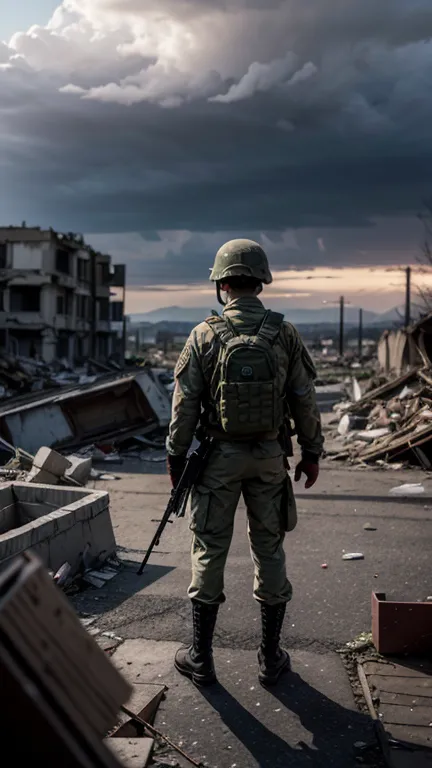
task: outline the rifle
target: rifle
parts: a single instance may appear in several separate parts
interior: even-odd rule
[[[148,549],[141,565],[138,571],[138,575],[141,575],[152,553],[154,547],[158,546],[164,530],[168,522],[172,522],[170,518],[173,513],[176,517],[184,517],[187,503],[192,487],[196,484],[203,470],[213,445],[213,439],[208,437],[204,437],[197,449],[189,455],[185,468],[177,485],[172,489],[169,501],[166,509]]]

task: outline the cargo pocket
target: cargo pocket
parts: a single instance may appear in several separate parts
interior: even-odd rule
[[[191,496],[190,519],[190,523],[189,527],[191,531],[198,534],[206,532],[210,506],[211,494],[208,492],[200,492],[196,487],[192,492]]]
[[[287,474],[284,484],[281,502],[281,514],[283,530],[287,532],[291,532],[297,527],[297,512],[296,503],[293,491],[290,477]]]

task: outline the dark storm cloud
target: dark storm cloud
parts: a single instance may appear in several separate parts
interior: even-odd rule
[[[390,252],[364,246],[361,258],[354,243],[339,249],[338,234],[354,227],[372,242],[375,218],[415,215],[432,186],[432,103],[429,84],[432,80],[432,6],[424,0],[332,0],[328,2],[186,2],[163,0],[148,2],[109,0],[68,0],[49,28],[33,30],[31,35],[19,35],[0,51],[0,121],[1,218],[6,222],[23,220],[64,229],[103,233],[144,232],[147,254],[143,261],[150,283],[191,281],[214,254],[214,231],[222,239],[245,234],[258,238],[270,232],[276,268],[322,265],[324,256],[334,263],[391,263]],[[178,248],[162,250],[160,230],[199,231]],[[278,243],[278,233],[292,228],[312,232],[298,249]],[[315,239],[334,240],[323,253]],[[388,228],[388,244],[400,242]]]
[[[301,278],[295,272],[325,267],[340,268],[347,266],[371,268],[375,265],[406,265],[408,256],[414,262],[421,251],[421,228],[416,221],[403,219],[393,221],[390,230],[388,220],[383,219],[359,228],[301,229],[295,232],[289,231],[232,230],[209,233],[161,232],[158,242],[152,241],[146,234],[90,235],[87,239],[98,249],[112,253],[115,258],[127,264],[128,285],[151,288],[165,284],[169,286],[203,284],[208,280],[210,268],[217,250],[228,239],[244,235],[261,242],[267,251],[273,271],[290,271],[290,282]]]

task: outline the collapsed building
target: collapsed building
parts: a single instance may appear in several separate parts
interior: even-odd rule
[[[378,345],[378,359],[381,370],[385,373],[399,376],[410,368],[423,365],[432,366],[432,312],[409,327],[386,331],[382,336]]]
[[[125,270],[123,265],[113,266],[109,255],[98,253],[85,244],[82,236],[72,234],[63,235],[51,230],[22,226],[18,227],[0,227],[0,344],[7,353],[33,358],[40,358],[49,364],[56,358],[65,358],[70,362],[90,356],[104,360],[115,351],[117,334],[111,321],[115,302],[110,300],[112,287],[124,287]]]

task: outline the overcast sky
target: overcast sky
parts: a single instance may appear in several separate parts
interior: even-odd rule
[[[56,8],[52,0],[0,1],[0,200],[1,223],[29,223],[88,234],[91,242],[126,261],[131,285],[129,311],[197,301],[208,276],[208,266],[222,241],[237,236],[250,236],[264,243],[276,273],[275,289],[297,306],[317,305],[335,290],[347,292],[355,300],[356,290],[365,291],[363,283],[370,281],[370,291],[384,289],[361,301],[385,309],[402,295],[395,283],[392,292],[384,269],[370,272],[369,267],[415,263],[424,233],[416,217],[424,199],[432,196],[432,3],[429,0],[67,0]],[[297,274],[291,292],[281,272],[318,269],[308,284],[321,286],[320,270],[337,268],[337,285],[329,280],[314,292],[304,290],[304,279],[312,273]],[[363,269],[361,290],[351,268]],[[175,287],[194,285],[189,297]]]

